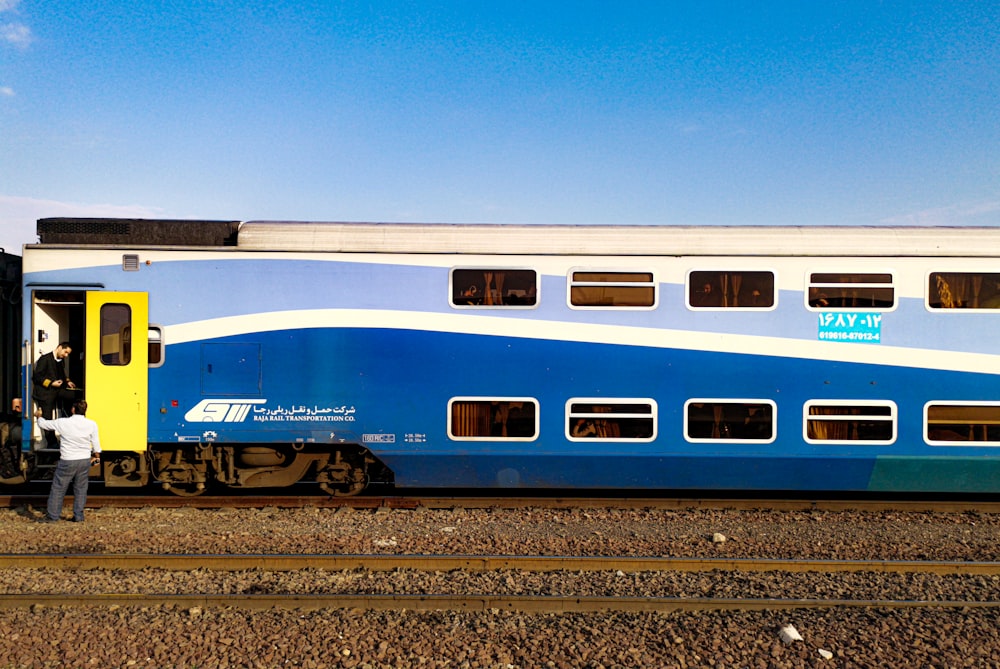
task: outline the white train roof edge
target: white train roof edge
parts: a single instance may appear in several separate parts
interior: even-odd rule
[[[497,254],[522,255],[683,256],[745,256],[1000,257],[1000,227],[777,226],[569,225],[380,223],[267,221],[247,221],[240,224],[237,248],[248,251]]]

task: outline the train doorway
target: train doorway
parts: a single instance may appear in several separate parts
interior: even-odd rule
[[[148,298],[146,293],[93,291],[65,289],[53,290],[33,291],[31,354],[32,367],[41,356],[53,351],[61,342],[69,342],[73,352],[65,361],[67,374],[79,389],[79,397],[88,401],[88,416],[99,423],[103,451],[145,451],[147,439],[148,349]],[[34,438],[38,448],[42,448],[36,427]]]

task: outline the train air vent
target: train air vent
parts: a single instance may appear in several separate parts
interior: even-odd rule
[[[122,267],[123,271],[139,271],[139,257],[135,254],[124,254],[122,261]]]

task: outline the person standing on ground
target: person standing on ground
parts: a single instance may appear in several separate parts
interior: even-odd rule
[[[55,411],[66,399],[76,399],[72,391],[76,386],[68,377],[66,369],[66,358],[73,352],[69,342],[62,342],[51,352],[43,355],[37,360],[32,373],[33,391],[32,396],[35,402],[41,409],[42,417],[48,420],[57,418]],[[57,448],[58,444],[55,433],[42,427],[47,448]]]
[[[39,426],[44,430],[57,430],[60,434],[60,457],[54,475],[47,503],[47,512],[40,522],[55,522],[60,520],[64,498],[70,485],[73,484],[73,522],[83,522],[89,479],[89,468],[99,462],[101,450],[97,423],[85,416],[87,409],[87,402],[81,399],[73,404],[71,416],[50,420],[41,417],[41,409],[36,410],[35,415]]]

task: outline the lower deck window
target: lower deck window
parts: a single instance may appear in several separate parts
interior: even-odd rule
[[[822,401],[806,403],[804,411],[805,437],[806,441],[812,443],[864,443],[881,444],[894,443],[896,435],[896,407],[894,403],[860,403],[853,401]]]
[[[656,435],[656,403],[648,399],[572,399],[567,404],[567,436],[571,441],[594,440],[624,441],[629,440],[652,441]]]
[[[448,410],[449,418],[448,426],[449,436],[456,440],[535,440],[538,432],[538,418],[537,404],[534,400],[523,398],[455,398],[450,401]]]
[[[950,444],[963,445],[971,443],[978,445],[1000,445],[1000,403],[962,403],[941,402],[925,405],[925,435],[927,443],[936,444]]]
[[[685,403],[685,436],[691,442],[772,442],[775,438],[775,428],[774,424],[775,404],[769,400],[693,399]]]

